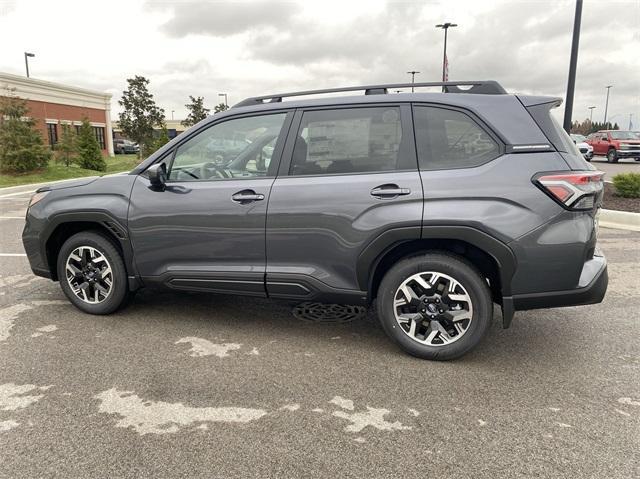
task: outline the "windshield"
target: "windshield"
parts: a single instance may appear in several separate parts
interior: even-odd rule
[[[636,140],[640,139],[640,137],[637,133],[630,131],[611,131],[610,134],[612,139],[619,140],[623,140],[627,139]]]

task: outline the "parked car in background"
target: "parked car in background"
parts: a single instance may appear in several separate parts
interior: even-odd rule
[[[137,154],[140,150],[139,144],[129,140],[123,139],[114,139],[114,154]]]
[[[578,148],[580,152],[587,161],[591,161],[593,157],[593,147],[586,142],[586,137],[582,135],[578,134],[571,134],[570,136]]]
[[[640,162],[640,135],[634,131],[611,130],[602,130],[587,136],[586,143],[592,146],[594,155],[599,155],[606,156],[609,163],[616,163],[621,158],[634,158]]]

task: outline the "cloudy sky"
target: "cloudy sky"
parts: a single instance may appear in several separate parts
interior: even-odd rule
[[[410,80],[407,70],[420,70],[415,80],[434,81],[440,80],[442,56],[442,32],[433,25],[449,20],[460,25],[450,31],[448,50],[451,80],[496,79],[510,92],[565,96],[575,2],[558,0],[453,0],[420,2],[325,0],[299,2],[140,0],[0,0],[0,71],[24,75],[24,50],[36,53],[30,64],[32,77],[112,92],[114,111],[121,110],[117,102],[128,78],[140,73],[151,80],[151,91],[168,117],[183,118],[188,95],[203,96],[208,107],[218,102],[218,92],[228,92],[230,104],[252,95],[291,90]],[[574,120],[588,117],[588,106],[595,106],[594,120],[603,120],[606,86],[612,84],[608,118],[626,128],[632,113],[636,130],[640,125],[640,1],[584,0],[574,113]]]

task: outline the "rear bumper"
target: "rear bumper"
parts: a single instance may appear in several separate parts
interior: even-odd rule
[[[570,290],[514,295],[512,299],[514,310],[525,310],[583,305],[600,303],[604,297],[607,289],[608,281],[607,264],[605,256],[595,256],[585,263],[577,288]]]

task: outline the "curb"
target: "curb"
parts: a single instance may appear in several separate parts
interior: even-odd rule
[[[614,210],[601,209],[599,215],[599,226],[609,228],[628,230],[635,231],[640,231],[640,213],[636,213]]]

